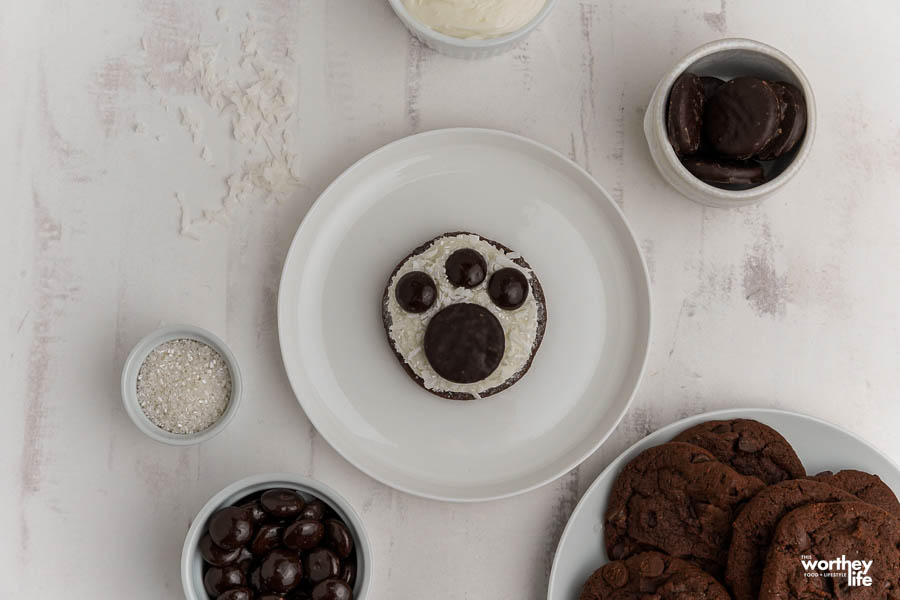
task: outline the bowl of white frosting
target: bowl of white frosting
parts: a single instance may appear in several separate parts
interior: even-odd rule
[[[557,0],[388,0],[397,15],[415,37],[431,48],[443,54],[459,58],[478,58],[496,55],[511,49],[541,23],[553,9]]]

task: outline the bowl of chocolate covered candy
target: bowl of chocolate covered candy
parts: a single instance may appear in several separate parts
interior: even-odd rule
[[[816,107],[810,84],[801,69],[783,52],[760,42],[744,39],[724,39],[704,45],[687,55],[663,78],[655,90],[645,116],[644,127],[653,160],[664,178],[684,196],[704,204],[719,207],[737,207],[755,203],[775,192],[797,173],[807,158],[815,135]]]
[[[370,579],[371,551],[360,518],[346,501],[334,491],[319,482],[298,475],[277,474],[256,476],[239,481],[224,489],[207,503],[192,523],[186,538],[182,554],[181,567],[183,587],[187,600],[364,600]]]

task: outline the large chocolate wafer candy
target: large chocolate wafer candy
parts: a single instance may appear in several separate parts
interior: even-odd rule
[[[738,159],[746,159],[754,156],[774,138],[780,134],[781,113],[780,100],[770,83],[755,77],[739,77],[720,86],[707,104],[703,121],[705,135],[713,149],[721,156]]]
[[[797,88],[790,84],[782,82],[775,82],[771,84],[778,96],[781,104],[782,116],[780,127],[781,132],[767,144],[758,154],[758,158],[762,160],[769,160],[778,158],[791,151],[803,137],[805,133],[807,120],[806,102],[802,92]]]
[[[696,153],[700,146],[703,129],[703,111],[706,98],[704,87],[700,77],[691,73],[684,73],[676,81],[670,93],[668,105],[667,126],[668,138],[676,154],[680,156],[686,156]]]
[[[764,182],[764,172],[762,166],[754,161],[743,161],[713,158],[693,157],[684,157],[680,162],[697,178],[708,183],[735,185],[748,185]]]

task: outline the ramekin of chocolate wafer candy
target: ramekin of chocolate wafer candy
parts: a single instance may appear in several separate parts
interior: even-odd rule
[[[190,526],[182,552],[181,569],[185,596],[189,600],[362,600],[366,597],[371,571],[371,551],[361,520],[346,500],[323,483],[297,475],[271,474],[254,476],[234,483],[215,495],[201,510]]]
[[[645,115],[644,127],[652,158],[663,177],[684,196],[704,204],[719,207],[737,207],[756,203],[775,192],[797,173],[807,158],[815,136],[816,110],[812,89],[802,70],[784,53],[763,43],[746,39],[724,39],[701,46],[679,61],[660,82],[654,92]]]

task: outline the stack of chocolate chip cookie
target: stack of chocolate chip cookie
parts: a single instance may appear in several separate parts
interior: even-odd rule
[[[793,448],[780,433],[758,421],[737,419],[705,422],[684,431],[668,443],[645,450],[625,466],[614,483],[605,515],[605,543],[610,562],[594,572],[584,585],[580,600],[651,598],[655,600],[752,600],[861,599],[900,600],[900,502],[888,486],[876,475],[853,470],[825,472],[810,478]]]

